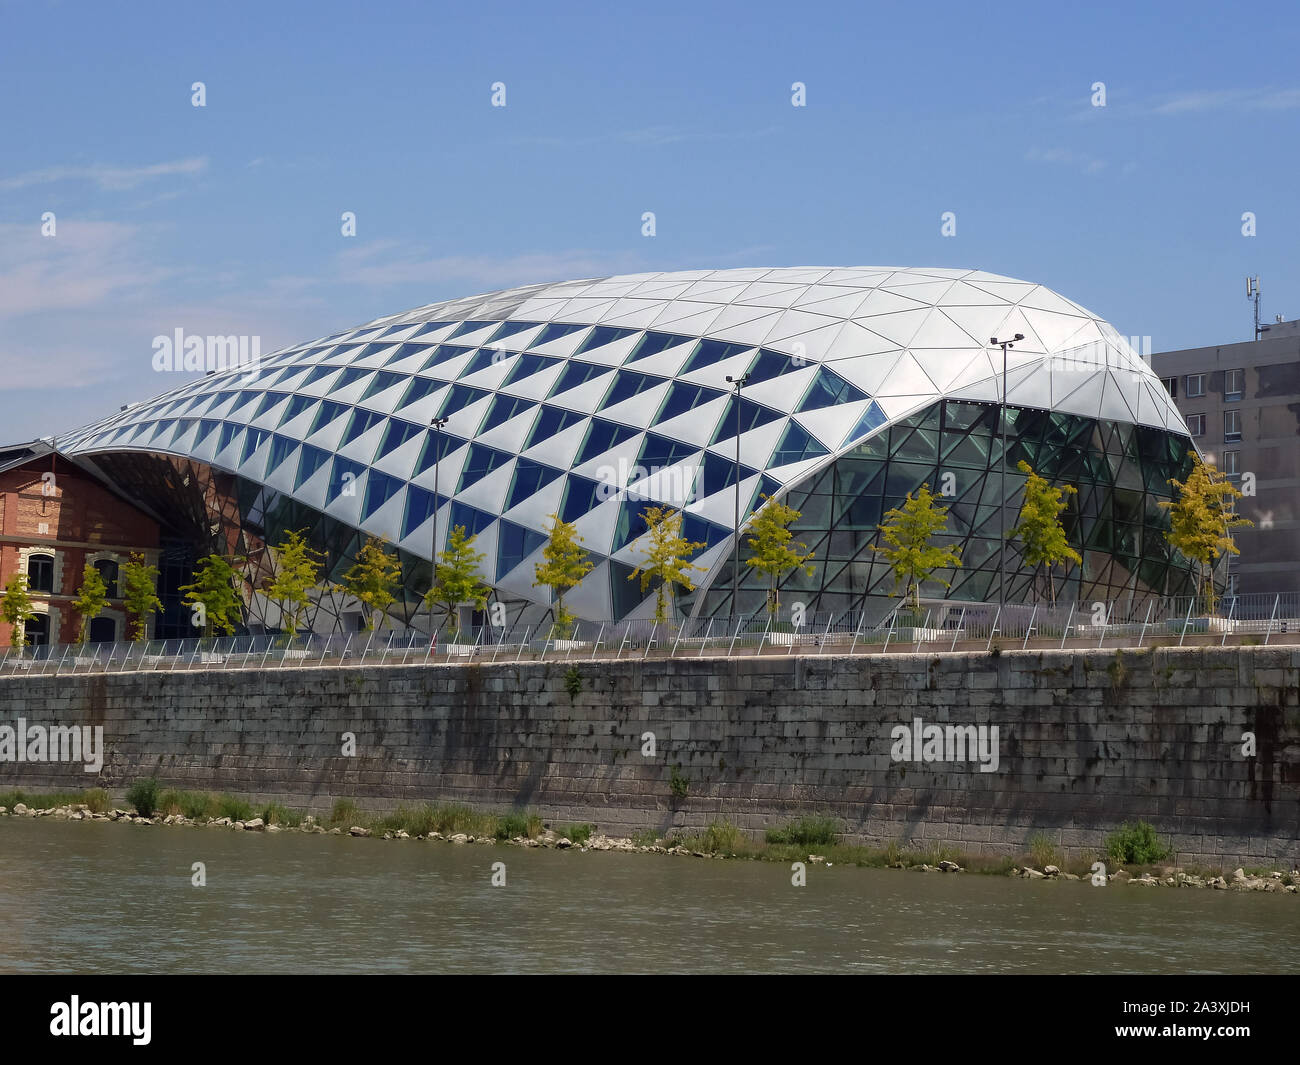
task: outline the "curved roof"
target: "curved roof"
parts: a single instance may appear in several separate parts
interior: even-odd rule
[[[70,454],[133,451],[190,457],[278,490],[347,523],[429,557],[436,481],[441,531],[460,523],[477,533],[498,589],[536,600],[531,567],[552,511],[574,521],[592,553],[621,562],[634,559],[635,512],[650,500],[686,508],[687,535],[710,545],[697,561],[709,567],[725,552],[735,508],[736,422],[739,416],[742,501],[793,483],[878,429],[943,397],[996,403],[1001,393],[1001,353],[988,339],[1023,334],[1007,357],[1007,402],[1187,433],[1181,417],[1153,372],[1110,325],[1044,286],[970,270],[859,267],[746,269],[639,274],[529,286],[430,305],[263,357],[252,375],[238,368],[212,374],[77,432],[59,442]],[[608,602],[608,580],[595,576],[574,592]],[[738,412],[726,377],[749,376]],[[434,417],[449,419],[438,443],[428,427]]]

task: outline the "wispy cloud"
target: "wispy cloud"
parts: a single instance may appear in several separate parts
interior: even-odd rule
[[[208,168],[207,157],[192,157],[183,159],[134,167],[97,164],[78,166],[57,166],[31,171],[8,178],[0,179],[0,190],[9,191],[35,186],[67,181],[89,181],[104,190],[116,191],[132,189],[147,181],[174,175],[191,176],[201,174]]]
[[[1300,89],[1255,89],[1195,90],[1158,97],[1148,103],[1145,109],[1148,114],[1166,116],[1213,111],[1261,111],[1286,110],[1300,108]]]
[[[1106,161],[1085,153],[1063,148],[1043,149],[1032,146],[1025,154],[1026,161],[1062,165],[1078,169],[1087,174],[1098,174],[1108,166]]]
[[[151,262],[144,248],[139,227],[117,222],[84,222],[68,220],[59,222],[58,236],[44,237],[37,225],[0,225],[0,320],[25,315],[99,309],[111,302],[119,302],[166,279],[173,272]]]
[[[508,138],[506,144],[560,147],[579,147],[600,144],[622,143],[627,145],[656,147],[680,143],[728,142],[757,140],[780,132],[779,127],[772,126],[753,130],[718,131],[700,131],[671,126],[652,126],[633,130],[615,131],[584,136],[552,136],[540,135]]]

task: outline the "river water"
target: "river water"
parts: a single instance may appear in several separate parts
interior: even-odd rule
[[[807,887],[793,887],[789,866],[774,863],[371,839],[0,817],[0,972],[118,973],[449,972],[1294,973],[1300,946],[1300,898],[1282,895],[1023,881],[1000,877],[809,866]],[[191,885],[195,861],[206,865],[206,887]],[[506,886],[491,886],[495,862],[505,862]]]

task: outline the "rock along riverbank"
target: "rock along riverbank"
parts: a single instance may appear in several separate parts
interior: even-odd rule
[[[402,830],[379,833],[360,825],[326,827],[309,814],[296,826],[269,825],[262,817],[240,820],[224,817],[194,819],[178,814],[146,817],[133,810],[117,808],[97,813],[84,803],[38,808],[19,802],[11,809],[0,805],[0,817],[46,818],[150,826],[215,828],[272,834],[284,832],[449,843],[455,845],[486,845],[604,852],[609,851],[661,854],[709,859],[748,858],[778,861],[789,860],[787,853],[779,856],[702,851],[666,839],[650,844],[639,844],[630,839],[593,834],[580,844],[547,828],[536,836],[517,836],[506,839],[460,832],[444,833],[437,831],[413,836]],[[1229,876],[1204,876],[1166,865],[1158,876],[1149,870],[1133,874],[1122,868],[1104,874],[1107,884],[1292,894],[1300,894],[1300,870],[1251,875],[1239,867]],[[1032,880],[1071,882],[1100,886],[1098,875],[1076,875],[1049,863],[1040,870],[1029,865],[1013,866],[1003,875]],[[893,862],[888,867],[924,872],[959,873],[967,871],[955,861],[941,860],[937,864]],[[810,864],[834,865],[823,855],[809,853],[803,860]]]

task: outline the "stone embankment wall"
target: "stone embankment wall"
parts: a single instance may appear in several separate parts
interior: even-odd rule
[[[1072,856],[1100,848],[1106,834],[1126,820],[1146,819],[1172,840],[1180,863],[1294,866],[1300,853],[1300,650],[1249,648],[976,654],[775,657],[475,666],[331,668],[0,678],[0,726],[103,725],[106,756],[98,777],[70,763],[0,761],[0,790],[104,786],[118,793],[139,777],[156,774],[168,787],[238,793],[321,811],[341,796],[374,808],[428,801],[460,801],[486,808],[527,807],[556,822],[586,821],[613,835],[649,828],[698,827],[721,817],[754,832],[804,814],[827,814],[841,820],[848,838],[878,844],[899,840],[986,852],[1019,852],[1033,832],[1045,832]],[[931,726],[997,726],[997,771],[982,771],[974,746],[959,762],[916,758],[899,748],[894,729]],[[571,667],[582,685],[574,696],[565,680]],[[347,732],[355,736],[355,755],[344,754]]]

